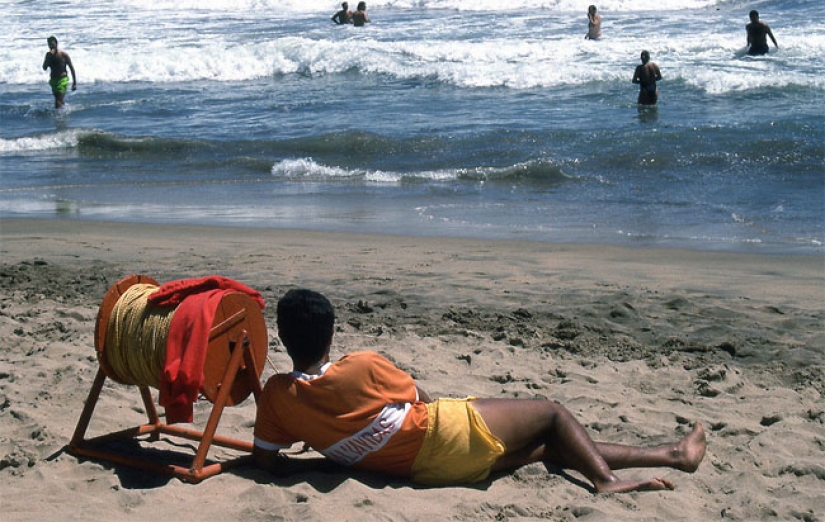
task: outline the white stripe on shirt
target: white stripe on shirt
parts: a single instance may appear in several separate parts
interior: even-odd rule
[[[394,404],[385,406],[379,415],[367,426],[352,436],[344,438],[326,449],[320,450],[321,454],[334,461],[344,465],[353,465],[369,454],[381,449],[400,428],[411,407],[410,403],[403,404]]]

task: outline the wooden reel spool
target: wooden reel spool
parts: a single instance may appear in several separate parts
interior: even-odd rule
[[[68,449],[72,454],[171,475],[187,482],[195,483],[235,466],[249,461],[249,455],[222,462],[207,463],[207,454],[212,444],[251,454],[253,443],[215,435],[224,407],[240,403],[253,393],[257,401],[261,388],[260,378],[268,348],[266,324],[258,304],[248,295],[236,292],[228,293],[222,297],[216,311],[212,326],[203,370],[204,378],[201,392],[213,405],[204,431],[168,424],[161,421],[148,386],[138,385],[148,419],[146,424],[88,439],[84,438],[106,377],[122,384],[106,357],[106,333],[113,309],[119,298],[132,286],[139,283],[159,285],[154,279],[145,275],[131,275],[120,280],[107,291],[99,308],[95,330],[95,346],[100,366]],[[200,442],[189,467],[172,464],[163,464],[116,452],[106,446],[113,442],[148,435],[150,441],[159,441],[161,433]]]

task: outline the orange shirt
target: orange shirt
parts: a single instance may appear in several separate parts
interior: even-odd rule
[[[385,358],[373,352],[362,351],[349,354],[329,365],[321,375],[302,378],[294,374],[277,374],[269,379],[258,402],[254,433],[256,445],[269,449],[285,448],[296,442],[303,441],[332,460],[361,469],[369,469],[398,476],[407,476],[422,444],[428,423],[427,406],[419,400],[413,379]]]

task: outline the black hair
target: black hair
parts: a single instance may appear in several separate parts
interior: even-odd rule
[[[294,289],[287,292],[279,301],[277,305],[277,318],[278,334],[290,357],[297,363],[307,365],[317,362],[324,356],[333,336],[334,322],[335,316],[333,307],[328,299],[320,293],[306,289]]]

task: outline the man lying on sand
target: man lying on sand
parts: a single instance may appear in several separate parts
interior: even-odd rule
[[[293,363],[293,373],[277,374],[269,379],[258,402],[253,455],[258,465],[279,475],[300,469],[279,451],[297,442],[306,442],[334,463],[405,478],[424,485],[446,485],[479,482],[486,479],[492,471],[510,470],[538,461],[576,470],[592,482],[597,493],[675,489],[668,479],[622,480],[612,470],[645,467],[667,467],[694,473],[706,453],[704,428],[698,421],[690,434],[674,444],[648,448],[594,442],[566,408],[551,401],[516,399],[440,399],[433,401],[414,382],[411,377],[382,356],[366,351],[351,353],[331,364],[329,358],[334,326],[334,308],[324,296],[310,290],[290,290],[277,304],[278,333]]]

